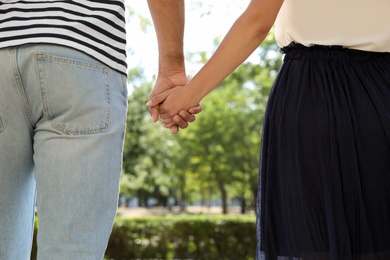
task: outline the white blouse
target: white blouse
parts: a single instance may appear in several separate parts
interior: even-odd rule
[[[280,47],[286,46],[293,42],[299,43],[306,46],[317,45],[339,45],[347,48],[379,52],[390,52],[390,0],[285,0],[276,20],[275,31],[276,40]]]

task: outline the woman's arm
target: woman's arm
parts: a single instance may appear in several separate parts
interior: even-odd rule
[[[180,110],[189,108],[200,102],[200,100],[219,84],[242,63],[246,60],[249,56],[262,42],[267,35],[274,23],[283,2],[283,0],[252,0],[245,11],[235,22],[215,52],[210,59],[185,87],[175,88],[151,100],[147,105],[152,106],[164,101],[159,107],[160,117],[164,119],[169,118],[177,114]]]

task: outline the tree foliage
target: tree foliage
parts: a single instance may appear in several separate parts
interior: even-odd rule
[[[157,199],[159,203],[165,205],[166,201],[169,196],[173,180],[170,171],[172,161],[172,157],[176,149],[175,141],[165,129],[153,123],[149,115],[146,104],[152,86],[152,82],[144,82],[140,81],[140,76],[139,71],[135,71],[133,76],[133,82],[141,82],[139,85],[133,85],[133,92],[129,97],[129,101],[126,136],[125,143],[123,168],[125,173],[122,178],[122,185],[121,190],[123,195],[130,197],[138,197],[140,205],[148,206],[148,199],[153,198]]]
[[[277,72],[281,65],[281,56],[271,31],[257,51],[259,55],[257,63],[246,62],[239,67],[201,102],[205,110],[197,116],[197,120],[190,124],[189,128],[181,131],[176,135],[171,135],[168,130],[152,122],[145,104],[154,82],[147,81],[141,68],[130,68],[128,77],[132,92],[129,98],[126,138],[124,153],[124,172],[121,184],[121,191],[122,195],[133,198],[138,198],[139,206],[149,206],[150,199],[154,199],[157,205],[169,205],[168,198],[173,199],[173,203],[182,205],[197,202],[207,205],[211,201],[219,197],[223,208],[223,213],[227,213],[229,200],[235,198],[240,200],[243,214],[248,207],[254,207],[257,191],[257,181],[261,132],[267,99]],[[202,52],[187,54],[187,60],[192,63],[204,64],[209,58],[210,54],[207,50]],[[142,28],[147,27],[151,22],[143,18],[139,19]],[[220,42],[220,38],[216,37],[215,42],[216,46]]]
[[[190,168],[194,178],[198,183],[200,194],[207,195],[209,200],[217,190],[220,195],[224,213],[226,213],[229,198],[228,193],[233,197],[240,199],[243,213],[248,203],[254,205],[257,187],[258,164],[261,130],[267,100],[275,75],[281,64],[280,55],[277,51],[278,48],[271,34],[259,48],[260,50],[259,64],[244,63],[207,97],[202,102],[204,110],[198,117],[197,121],[191,125],[188,130],[180,132],[178,139],[182,147],[186,147],[186,152],[181,154],[185,159],[180,160],[188,163],[178,168]],[[272,52],[273,59],[269,58]]]

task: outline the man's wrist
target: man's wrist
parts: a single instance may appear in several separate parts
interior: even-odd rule
[[[170,53],[172,54],[160,55],[159,58],[159,74],[166,75],[166,74],[170,74],[185,73],[185,63],[184,54],[182,53]]]

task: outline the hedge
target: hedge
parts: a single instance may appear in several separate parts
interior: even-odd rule
[[[171,217],[122,218],[118,217],[115,222],[113,228],[106,252],[105,259],[116,260],[145,259],[233,259],[254,259],[255,255],[256,237],[255,228],[256,230],[255,218],[252,216],[173,216]],[[37,246],[33,244],[33,253]]]

